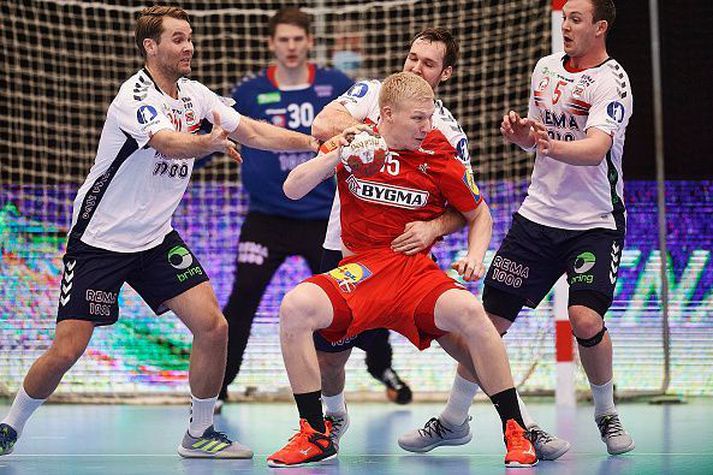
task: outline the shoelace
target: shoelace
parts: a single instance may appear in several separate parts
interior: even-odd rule
[[[339,432],[343,426],[344,425],[345,417],[341,417],[330,415],[329,415],[324,418],[332,423],[332,427],[331,434],[335,434]]]
[[[425,437],[431,437],[435,435],[441,438],[444,438],[447,432],[454,432],[442,424],[439,419],[434,417],[427,421],[423,429],[419,429],[420,434]]]
[[[529,430],[529,437],[534,446],[541,445],[545,445],[550,442],[554,440],[554,437],[538,427],[534,427]]]
[[[617,436],[624,435],[625,431],[617,415],[609,415],[603,417],[597,421],[598,427],[602,436],[608,438]]]
[[[232,442],[227,435],[227,434],[222,432],[213,430],[213,431],[207,434],[206,434],[201,438],[216,440],[229,444],[232,444]]]

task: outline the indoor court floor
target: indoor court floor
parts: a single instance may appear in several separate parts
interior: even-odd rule
[[[623,403],[619,406],[623,422],[638,444],[635,451],[619,457],[608,457],[592,419],[592,406],[584,403],[572,410],[556,410],[552,402],[529,401],[530,411],[545,429],[552,430],[572,443],[572,449],[557,462],[541,462],[531,469],[506,469],[502,462],[504,451],[496,414],[488,402],[475,403],[471,411],[474,439],[465,446],[440,448],[423,455],[410,454],[399,448],[395,441],[401,433],[422,424],[440,409],[440,404],[426,403],[401,406],[384,403],[350,403],[351,426],[343,440],[338,460],[311,467],[272,469],[267,467],[265,457],[284,445],[297,426],[296,408],[289,403],[247,403],[226,405],[216,420],[216,427],[252,448],[256,454],[253,460],[212,460],[182,459],[174,452],[187,424],[187,406],[81,405],[47,405],[39,410],[28,423],[12,455],[0,457],[0,475],[53,474],[81,475],[174,474],[213,475],[255,473],[314,475],[347,474],[390,475],[483,474],[497,473],[520,474],[713,474],[713,399],[691,399],[680,405],[652,405],[644,403]],[[0,415],[8,410],[6,401],[0,408]]]

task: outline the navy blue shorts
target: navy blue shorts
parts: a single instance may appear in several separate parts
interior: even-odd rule
[[[151,249],[133,253],[120,253],[90,246],[71,236],[63,259],[64,270],[61,282],[57,321],[73,319],[92,321],[97,326],[110,325],[116,322],[119,314],[118,297],[122,285],[126,282],[137,292],[156,314],[162,314],[169,309],[162,303],[209,279],[204,269],[175,230],[166,236],[161,244]]]
[[[566,273],[570,289],[570,303],[573,294],[596,293],[612,302],[624,240],[624,231],[599,228],[584,230],[569,230],[549,227],[535,223],[516,213],[510,229],[493,259],[486,275],[483,303],[487,311],[513,321],[523,305],[534,309],[548,293],[560,276]],[[503,292],[516,297],[517,305],[501,302]],[[501,292],[492,292],[493,287]],[[510,309],[503,313],[502,308]]]

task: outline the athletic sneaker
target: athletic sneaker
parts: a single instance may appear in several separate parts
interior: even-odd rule
[[[347,411],[343,413],[337,413],[331,414],[327,413],[325,417],[325,421],[329,421],[331,425],[329,436],[335,445],[336,448],[339,449],[339,442],[341,438],[346,432],[350,424],[350,419]]]
[[[201,437],[194,437],[187,431],[178,450],[179,455],[188,458],[216,458],[239,459],[253,458],[253,451],[237,442],[231,441],[225,433],[215,431],[213,425],[206,429]]]
[[[538,461],[534,447],[527,437],[527,433],[513,418],[506,421],[505,437],[504,435],[507,452],[504,460],[506,467],[518,468],[525,467],[531,467],[537,464]]]
[[[380,379],[386,386],[386,391],[388,399],[391,401],[402,405],[410,403],[412,400],[412,392],[409,386],[405,382],[401,380],[397,373],[391,368],[387,368]]]
[[[602,441],[606,444],[608,453],[612,455],[622,454],[635,449],[635,443],[629,434],[625,430],[619,418],[618,414],[611,414],[602,416],[595,419],[600,432]]]
[[[305,419],[300,419],[300,428],[299,432],[290,438],[286,446],[271,455],[267,459],[268,466],[277,468],[292,467],[296,467],[324,461],[334,458],[337,454],[337,449],[330,438],[331,424],[329,420],[325,420],[325,433],[319,432],[313,429]]]
[[[467,418],[464,423],[458,426],[453,426],[435,417],[427,421],[422,429],[415,430],[402,435],[398,440],[399,446],[405,450],[412,452],[422,453],[427,452],[439,446],[447,445],[452,446],[463,445],[467,443],[472,439],[472,435],[469,424],[471,417]]]
[[[535,448],[536,454],[539,460],[556,460],[569,450],[571,444],[567,441],[548,433],[539,427],[535,425],[528,430],[529,438]]]
[[[13,452],[13,447],[17,440],[18,436],[17,432],[9,425],[4,423],[0,423],[0,455],[7,455]]]

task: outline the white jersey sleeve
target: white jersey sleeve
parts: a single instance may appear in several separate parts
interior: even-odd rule
[[[143,148],[155,133],[165,129],[175,130],[170,118],[164,113],[162,98],[159,94],[150,94],[143,96],[141,100],[137,100],[138,96],[132,97],[132,92],[127,88],[123,88],[112,103],[107,113],[108,118],[114,118],[119,128],[134,139],[137,143],[139,148]]]
[[[629,80],[624,70],[620,68],[620,72],[613,72],[604,76],[592,93],[591,107],[585,127],[585,131],[593,127],[599,129],[613,137],[617,135],[619,131],[625,129],[632,114],[633,104],[633,99],[627,88]],[[615,63],[612,67],[618,67]]]
[[[354,119],[362,122],[368,118],[372,120],[379,117],[379,96],[381,88],[381,82],[377,80],[368,80],[355,83],[349,90],[334,100],[343,105]]]
[[[200,108],[202,117],[213,123],[213,112],[219,113],[222,128],[229,132],[233,132],[238,126],[240,122],[241,116],[232,106],[234,102],[232,98],[222,98],[202,84],[196,81],[189,81],[199,96],[198,103]]]

